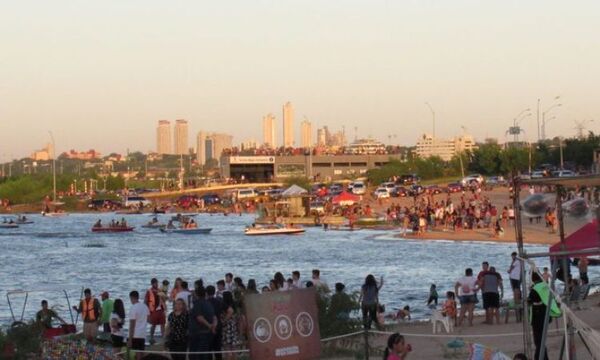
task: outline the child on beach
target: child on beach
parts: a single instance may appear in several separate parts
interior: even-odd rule
[[[442,315],[450,317],[455,320],[454,321],[454,325],[456,326],[457,314],[457,307],[455,297],[455,293],[449,290],[446,294],[446,300],[444,303],[442,310]]]
[[[395,320],[411,320],[410,309],[411,308],[407,305],[402,309],[397,312],[395,316]]]
[[[433,302],[434,306],[432,307],[437,307],[438,303],[438,295],[435,284],[431,284],[429,293],[429,297],[427,301],[427,305],[430,306]]]
[[[377,324],[381,329],[385,324],[385,306],[380,304],[380,305],[377,306],[376,318],[377,320]]]

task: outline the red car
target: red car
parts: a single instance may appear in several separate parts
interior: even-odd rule
[[[446,189],[448,193],[455,193],[462,192],[464,188],[463,187],[460,183],[451,183],[449,184],[448,184]]]

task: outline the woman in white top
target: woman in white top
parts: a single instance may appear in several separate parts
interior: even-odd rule
[[[124,340],[124,336],[123,326],[125,322],[125,313],[124,304],[121,299],[116,299],[113,306],[113,311],[110,317],[111,336],[113,347],[118,348],[125,346]]]
[[[469,326],[473,326],[473,315],[474,307],[477,301],[476,293],[478,289],[477,280],[473,275],[473,271],[470,267],[465,270],[465,276],[458,279],[455,285],[455,293],[459,295],[460,304],[461,304],[458,326],[461,326],[466,314],[468,315]]]

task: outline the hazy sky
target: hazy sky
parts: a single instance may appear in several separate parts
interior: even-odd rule
[[[424,102],[431,102],[437,114],[437,136],[450,137],[461,133],[461,124],[480,141],[489,136],[504,140],[506,129],[520,111],[530,106],[535,113],[522,122],[528,138],[536,139],[535,108],[538,97],[546,108],[557,94],[564,105],[552,113],[558,117],[548,123],[547,136],[574,135],[574,120],[595,119],[587,128],[600,132],[600,1],[483,1],[479,0],[349,1],[114,1],[18,1],[0,1],[0,159],[26,155],[49,140],[48,131],[53,130],[59,151],[74,148],[124,152],[126,148],[146,151],[155,149],[156,120],[185,118],[190,121],[190,142],[195,144],[195,133],[200,130],[232,132],[236,143],[248,138],[261,139],[261,116],[272,111],[278,119],[277,136],[281,143],[281,107],[288,99],[296,108],[296,138],[299,142],[299,123],[304,115],[316,126],[328,125],[335,129],[345,125],[349,138],[353,138],[355,125],[361,137],[371,135],[385,142],[393,135],[392,142],[411,145],[422,132],[431,132],[431,115]]]

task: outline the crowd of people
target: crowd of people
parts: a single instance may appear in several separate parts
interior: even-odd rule
[[[151,279],[149,288],[142,294],[136,290],[129,292],[128,307],[125,300],[118,298],[113,300],[107,291],[100,293],[100,300],[92,296],[91,289],[85,289],[83,298],[74,310],[81,314],[83,322],[83,334],[88,341],[96,341],[99,325],[103,332],[110,335],[114,348],[126,347],[138,351],[137,356],[141,358],[145,349],[147,331],[149,326],[149,342],[154,345],[159,331],[165,348],[174,360],[188,358],[185,352],[191,352],[189,359],[213,359],[212,354],[203,354],[214,351],[216,359],[236,359],[236,351],[247,347],[247,326],[244,310],[244,299],[247,295],[312,287],[316,288],[318,294],[327,294],[331,292],[327,283],[322,278],[319,270],[315,268],[309,281],[303,281],[299,271],[293,271],[287,279],[281,272],[275,273],[269,283],[259,289],[256,280],[250,279],[246,282],[230,273],[213,285],[206,285],[201,278],[192,282],[177,277],[172,287],[168,280]],[[439,287],[432,283],[424,303],[433,311],[438,311],[457,326],[473,326],[475,305],[482,300],[485,313],[484,324],[500,324],[500,310],[503,305],[504,291],[504,279],[500,272],[484,260],[476,276],[472,268],[465,269],[464,275],[448,286],[443,303],[439,298]],[[373,325],[380,328],[391,320],[403,321],[412,319],[409,305],[388,313],[379,296],[384,284],[384,278],[369,274],[360,288],[357,307],[341,282],[336,284],[330,302],[336,313],[325,315],[328,322],[351,319],[353,310],[361,310],[363,327],[370,330]],[[543,289],[552,279],[548,269],[544,268],[541,276],[534,274],[532,278],[532,287],[527,301],[532,308],[532,323],[536,350],[540,350],[542,327],[549,295]],[[512,291],[512,304],[518,307],[521,302],[522,264],[516,253],[512,253],[510,263],[506,270],[506,276]],[[393,334],[388,341],[385,359],[405,359],[412,349],[400,334]],[[47,306],[45,299],[35,319],[44,327],[51,328],[53,319],[66,323],[59,315]],[[580,281],[587,281],[587,259],[583,257],[580,261]],[[551,310],[552,316],[558,316],[561,311],[553,306]],[[517,311],[517,321],[521,314]],[[124,330],[128,324],[128,333]]]

